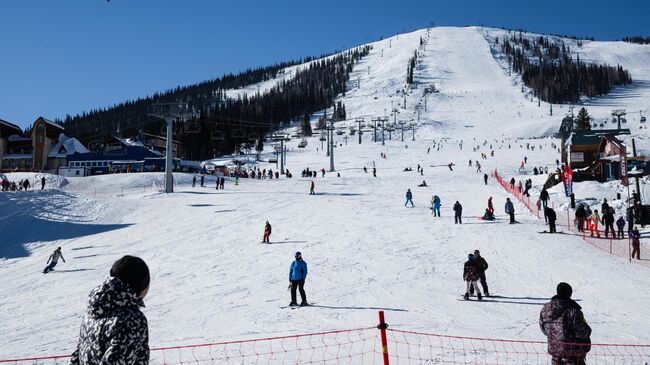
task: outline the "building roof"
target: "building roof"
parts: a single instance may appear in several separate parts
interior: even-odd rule
[[[26,141],[30,141],[33,139],[30,137],[25,137],[15,134],[14,135],[10,135],[7,139],[11,142]]]
[[[86,147],[81,144],[77,139],[72,137],[68,137],[61,133],[59,137],[58,143],[53,146],[48,155],[48,157],[57,158],[64,158],[76,152],[81,153],[86,153],[90,152]]]
[[[14,124],[4,120],[0,119],[0,125],[13,129],[19,132],[20,133],[22,133],[22,129],[18,126]]]
[[[60,129],[62,130],[66,129],[63,126],[59,124],[45,118],[41,116],[36,120],[42,119],[45,123]]]
[[[625,134],[630,134],[630,129],[604,129],[602,130],[585,130],[566,132],[562,132],[562,140],[565,141],[572,135],[571,140],[572,145],[599,145],[603,136],[613,136]]]

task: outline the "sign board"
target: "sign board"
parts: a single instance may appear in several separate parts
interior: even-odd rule
[[[571,152],[570,157],[570,161],[573,162],[585,162],[584,157],[584,153],[582,152]]]
[[[620,150],[620,171],[621,183],[624,185],[628,185],[627,164],[626,147],[623,145]]]

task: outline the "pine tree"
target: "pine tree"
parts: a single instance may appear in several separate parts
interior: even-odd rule
[[[311,124],[310,119],[311,121],[311,117],[309,114],[305,114],[302,125],[302,132],[303,136],[308,137],[312,136],[312,131]]]
[[[575,120],[575,130],[590,130],[591,128],[590,120],[591,118],[588,113],[586,109],[587,108],[582,107],[579,112]]]

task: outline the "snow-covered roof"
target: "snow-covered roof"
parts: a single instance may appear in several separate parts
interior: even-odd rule
[[[62,130],[66,129],[65,128],[59,124],[45,118],[41,116],[42,117],[38,117],[41,119],[47,124],[51,125]]]
[[[10,136],[7,139],[12,142],[25,141],[31,141],[31,137],[25,137],[18,135],[15,134]]]
[[[7,154],[2,156],[2,159],[8,160],[25,159],[30,159],[33,157],[32,154]]]
[[[64,158],[68,155],[76,153],[89,153],[90,151],[82,144],[77,139],[72,137],[68,137],[61,133],[59,137],[58,143],[53,146],[48,155],[48,157],[57,158]]]
[[[14,124],[1,119],[0,120],[0,125],[3,125],[10,128],[20,131],[22,131],[21,128]]]

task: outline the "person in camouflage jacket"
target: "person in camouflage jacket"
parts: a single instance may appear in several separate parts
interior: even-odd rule
[[[144,365],[149,364],[148,323],[146,317],[139,309],[144,306],[143,300],[148,291],[149,283],[149,271],[144,261],[139,258],[131,256],[126,256],[115,262],[111,270],[111,277],[107,279],[90,293],[87,312],[81,325],[78,345],[71,358],[70,365]]]
[[[546,335],[549,343],[547,351],[552,357],[552,365],[584,365],[586,354],[591,350],[590,342],[591,329],[585,320],[580,306],[575,301],[571,299],[572,289],[570,285],[566,283],[560,283],[557,287],[557,295],[552,298],[550,302],[544,305],[540,313],[539,322],[540,328],[544,335]]]

